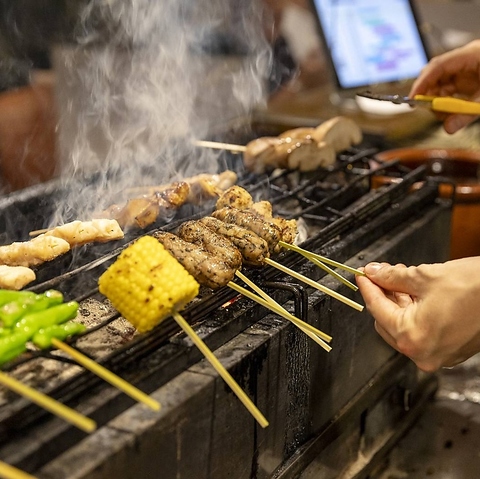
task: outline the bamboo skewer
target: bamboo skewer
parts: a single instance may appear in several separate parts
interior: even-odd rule
[[[272,305],[280,309],[287,315],[289,320],[303,332],[328,352],[333,348],[324,341],[330,342],[332,338],[321,331],[313,332],[311,329],[308,329],[303,326],[304,322],[291,314],[277,302],[239,271],[235,274],[259,294],[263,299]]]
[[[36,479],[35,477],[21,470],[2,461],[0,461],[0,478],[5,479]]]
[[[365,276],[364,272],[357,269],[336,261],[330,259],[321,255],[303,249],[297,246],[283,241],[279,241],[279,245],[283,247],[297,252],[301,254],[309,259],[314,258],[318,260],[323,263],[345,270],[356,275]]]
[[[204,147],[214,149],[218,149],[241,153],[246,151],[246,146],[239,145],[233,144],[201,140],[197,140],[193,142],[195,146]]]
[[[40,406],[82,430],[89,433],[96,429],[96,422],[85,416],[44,394],[28,386],[23,384],[17,380],[0,371],[0,383],[20,395],[29,399]]]
[[[249,298],[268,309],[290,321],[295,322],[302,326],[304,329],[309,331],[323,339],[328,342],[332,340],[332,337],[326,334],[307,323],[297,318],[289,313],[282,307],[278,307],[274,304],[268,301],[235,283],[231,282],[228,285],[230,288]]]
[[[270,265],[291,276],[301,281],[326,294],[331,296],[358,311],[363,311],[364,307],[358,303],[344,296],[329,288],[322,285],[315,281],[280,264],[274,261],[269,258],[265,258],[265,263]]]
[[[215,356],[212,352],[199,336],[195,332],[188,323],[177,311],[172,314],[176,322],[198,348],[216,371],[228,385],[247,409],[257,421],[263,429],[269,425],[267,420],[230,374]]]
[[[303,256],[305,257],[314,264],[322,269],[342,283],[354,291],[358,291],[358,287],[354,284],[336,272],[331,268],[328,266],[324,264],[316,258],[312,257],[308,257],[308,256],[302,253]]]
[[[55,338],[52,338],[52,344],[59,349],[65,352],[81,365],[98,376],[136,400],[146,405],[155,411],[159,411],[161,407],[160,403],[134,386],[94,361],[70,346]]]

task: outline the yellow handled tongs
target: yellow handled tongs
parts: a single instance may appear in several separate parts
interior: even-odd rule
[[[449,97],[418,95],[411,97],[400,95],[391,95],[377,94],[369,92],[356,93],[359,96],[376,100],[385,101],[389,101],[396,104],[408,104],[412,106],[421,106],[429,108],[433,111],[446,113],[472,115],[480,115],[480,103],[474,102],[453,97]]]

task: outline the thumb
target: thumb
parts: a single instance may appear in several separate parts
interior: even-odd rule
[[[398,264],[394,266],[384,263],[377,263],[370,263],[365,266],[364,271],[367,277],[373,282],[385,290],[405,293],[413,295],[416,289],[412,283],[412,279],[406,266]]]
[[[444,120],[444,128],[447,133],[451,134],[455,133],[465,127],[477,120],[479,116],[469,115],[465,115],[456,114],[450,115]]]

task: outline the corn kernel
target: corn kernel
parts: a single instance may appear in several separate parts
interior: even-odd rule
[[[118,258],[99,278],[99,291],[107,297],[118,311],[141,332],[149,331],[167,317],[175,310],[180,310],[198,294],[199,284],[185,269],[163,246],[159,241],[150,236],[144,236],[128,247],[120,254]]]

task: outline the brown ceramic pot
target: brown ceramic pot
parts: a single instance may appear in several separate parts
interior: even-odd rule
[[[441,197],[451,198],[453,193],[455,201],[452,214],[452,221],[450,251],[450,259],[472,256],[480,256],[480,151],[457,149],[433,148],[400,148],[402,149],[389,150],[376,155],[377,159],[384,161],[390,161],[398,159],[402,165],[407,166],[413,169],[421,165],[426,165],[429,176],[441,176],[450,179],[456,189],[452,192],[452,186],[447,183],[441,185],[440,192]],[[395,181],[391,178],[379,176],[375,178],[374,186],[384,184],[388,181]]]

